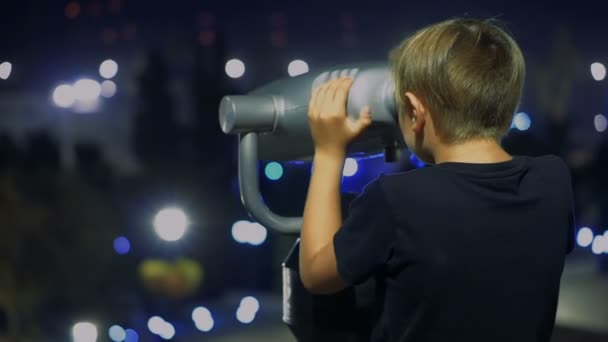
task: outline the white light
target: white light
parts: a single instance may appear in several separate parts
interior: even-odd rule
[[[260,245],[266,240],[267,236],[267,232],[266,228],[259,223],[255,222],[257,223],[251,223],[250,228],[252,231],[252,233],[249,238],[249,244],[256,246]]]
[[[111,340],[115,342],[121,342],[125,340],[126,338],[126,333],[124,329],[121,326],[117,325],[112,325],[114,326],[110,327],[108,333]]]
[[[352,158],[348,158],[345,160],[345,164],[343,170],[343,175],[347,177],[353,176],[357,171],[358,169],[358,164],[356,160]]]
[[[608,127],[608,121],[606,117],[602,114],[597,114],[594,118],[594,123],[595,129],[599,132],[604,132]]]
[[[103,78],[110,79],[117,75],[118,69],[118,64],[113,60],[110,59],[106,60],[100,64],[99,71],[100,74]]]
[[[69,108],[74,104],[75,100],[75,91],[73,87],[69,85],[65,84],[57,87],[55,89],[52,96],[54,103],[58,106],[64,108]]]
[[[101,95],[106,98],[110,98],[114,96],[117,92],[117,88],[116,83],[110,80],[106,80],[101,83]]]
[[[578,231],[577,236],[577,244],[582,247],[587,247],[592,244],[594,237],[593,231],[589,228],[587,227],[583,227]]]
[[[234,78],[239,78],[243,76],[245,72],[245,65],[241,60],[237,59],[231,59],[226,63],[225,68],[226,73],[229,77]]]
[[[214,321],[210,311],[204,307],[198,307],[193,310],[192,314],[192,318],[194,322],[196,327],[199,331],[206,332],[211,331],[214,325]]]
[[[96,100],[100,96],[101,90],[101,86],[97,81],[89,79],[81,79],[74,84],[75,98],[78,100],[87,102]]]
[[[298,76],[306,73],[309,72],[309,67],[308,65],[305,61],[297,59],[299,60],[294,60],[288,64],[288,74],[292,77]]]
[[[518,130],[523,131],[527,130],[531,125],[531,120],[528,114],[523,112],[522,112],[515,114],[513,121],[513,126],[518,129]]]
[[[167,241],[175,241],[181,239],[190,223],[185,213],[180,208],[166,208],[159,211],[155,216],[153,224],[155,230],[159,237]]]
[[[247,324],[251,323],[255,318],[256,312],[247,309],[242,307],[237,308],[236,316],[238,321],[242,323]]]
[[[231,232],[233,239],[239,243],[250,244],[256,246],[262,244],[266,240],[267,236],[267,229],[260,224],[243,220],[235,222],[232,226]]]
[[[603,235],[597,235],[593,240],[592,246],[591,248],[593,253],[597,255],[601,254],[607,251],[608,249],[608,242]]]
[[[250,311],[252,311],[256,314],[260,307],[259,301],[256,298],[251,296],[247,296],[242,299],[240,303],[240,307],[244,309]]]
[[[590,65],[592,66],[590,67],[592,76],[596,81],[600,81],[604,79],[606,75],[606,68],[602,63],[596,62]]]
[[[6,80],[9,78],[12,71],[12,64],[8,62],[4,62],[0,64],[0,79],[5,80]]]
[[[161,331],[158,335],[162,338],[166,340],[168,340],[172,339],[175,335],[175,330],[174,326],[170,323],[165,321]]]
[[[72,329],[72,336],[74,342],[95,342],[98,336],[97,327],[93,324],[89,322],[79,322],[74,325]]]
[[[163,330],[164,327],[166,322],[160,317],[158,316],[153,316],[148,320],[147,325],[148,328],[153,334],[160,335]]]

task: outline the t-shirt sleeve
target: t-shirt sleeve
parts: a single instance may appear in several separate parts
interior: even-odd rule
[[[382,176],[364,187],[363,192],[351,202],[347,216],[338,232],[334,236],[334,247],[336,256],[338,272],[344,281],[351,285],[360,284],[371,277],[384,266],[391,256],[395,239],[395,223],[380,184]]]

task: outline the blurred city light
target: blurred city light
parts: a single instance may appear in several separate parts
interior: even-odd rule
[[[101,83],[101,95],[106,98],[110,98],[114,96],[117,92],[117,88],[116,83],[110,80],[106,80]]]
[[[288,68],[288,74],[292,77],[298,76],[306,73],[309,72],[309,67],[308,65],[305,61],[297,59],[289,63]]]
[[[171,339],[175,336],[175,331],[176,333],[174,326],[170,323],[165,321],[164,324],[164,325],[160,334],[158,334],[160,337],[166,340],[170,340]]]
[[[255,318],[256,313],[252,311],[246,309],[242,307],[237,308],[236,316],[238,321],[242,323],[247,324],[251,323]]]
[[[601,114],[597,114],[594,118],[594,124],[596,131],[600,132],[604,132],[608,127],[608,121],[605,115]]]
[[[598,235],[594,237],[593,242],[591,248],[593,253],[597,255],[601,254],[607,251],[608,251],[608,240],[602,235]]]
[[[184,211],[178,208],[164,208],[157,213],[154,219],[153,225],[156,232],[160,238],[166,241],[176,241],[182,238],[186,230],[190,223],[189,220]]]
[[[245,220],[241,220],[234,223],[231,230],[232,236],[235,241],[239,243],[248,244],[255,246],[261,245],[265,241],[267,237],[267,229],[259,223],[251,222]]]
[[[87,102],[94,101],[100,96],[101,92],[101,88],[100,84],[96,81],[91,79],[82,79],[77,81],[74,85],[74,95],[77,100]]]
[[[96,342],[98,335],[97,327],[93,323],[87,322],[78,322],[73,326],[72,331],[73,342]]]
[[[101,63],[99,69],[99,73],[102,77],[106,79],[110,79],[117,75],[118,69],[118,65],[114,60],[108,59]]]
[[[148,330],[154,334],[159,335],[163,330],[165,323],[164,319],[158,316],[153,316],[148,320],[147,324]]]
[[[212,330],[214,326],[214,321],[210,311],[204,307],[198,307],[193,310],[192,315],[192,320],[194,321],[196,328],[200,331],[204,332],[208,332]]]
[[[358,165],[357,161],[353,158],[348,158],[345,160],[345,164],[343,170],[343,175],[347,177],[353,176],[358,170]]]
[[[592,76],[596,81],[600,81],[604,79],[606,75],[606,68],[602,63],[596,62],[591,64],[591,68],[590,66]]]
[[[71,1],[66,5],[65,10],[65,14],[67,18],[72,19],[76,18],[80,13],[80,6],[77,2],[73,1]]]
[[[109,328],[108,334],[111,340],[115,342],[121,342],[125,341],[127,336],[125,331],[121,326],[117,325],[114,325]]]
[[[8,62],[4,62],[0,64],[0,79],[5,80],[6,80],[9,78],[12,71],[12,64]]]
[[[265,170],[265,174],[268,179],[273,180],[277,180],[281,178],[283,174],[283,169],[282,165],[276,162],[271,162],[266,165]]]
[[[529,129],[531,125],[531,120],[528,114],[524,112],[516,113],[513,119],[512,126],[521,131],[525,131]]]
[[[594,237],[594,233],[593,232],[590,228],[586,227],[581,227],[578,232],[576,240],[578,245],[581,247],[587,247],[591,245],[593,241]]]
[[[115,239],[113,243],[113,246],[116,253],[122,255],[127,254],[130,250],[130,242],[126,237],[122,236],[120,236]]]
[[[234,78],[239,78],[243,76],[245,72],[245,65],[241,60],[237,59],[231,59],[226,63],[225,68],[226,73],[229,77]]]
[[[63,84],[56,87],[52,95],[53,101],[56,105],[62,108],[69,108],[74,104],[75,100],[75,90],[71,85]]]
[[[247,296],[241,299],[240,306],[248,310],[256,312],[259,310],[260,306],[259,302],[256,297],[251,296]]]
[[[260,307],[259,302],[256,298],[251,296],[247,296],[242,299],[236,313],[236,316],[239,322],[246,324],[250,323],[254,320],[257,313]]]
[[[126,329],[125,331],[126,337],[124,341],[125,342],[138,342],[139,340],[139,336],[135,330],[131,329]]]

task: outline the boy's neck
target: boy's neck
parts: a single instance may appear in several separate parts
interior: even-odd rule
[[[434,159],[436,164],[447,162],[476,163],[477,164],[496,163],[508,161],[514,159],[501,146],[497,140],[491,139],[484,139],[482,140],[472,140],[460,143],[449,145],[439,145],[433,152]]]

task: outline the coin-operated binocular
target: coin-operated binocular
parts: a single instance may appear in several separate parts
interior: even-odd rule
[[[363,106],[369,106],[372,116],[372,124],[348,146],[347,154],[353,156],[364,156],[384,152],[386,161],[390,162],[399,159],[400,151],[406,147],[399,127],[395,96],[394,85],[389,68],[385,63],[372,63],[335,68],[315,73],[311,72],[297,77],[278,80],[255,90],[246,95],[228,95],[221,100],[219,111],[219,121],[224,134],[239,134],[238,155],[238,175],[241,198],[245,207],[255,219],[264,226],[286,234],[299,234],[303,218],[280,216],[270,210],[263,202],[259,189],[258,160],[288,161],[293,160],[311,160],[314,152],[313,140],[310,134],[307,115],[311,92],[315,87],[335,78],[348,76],[354,79],[348,95],[347,114],[356,120]],[[369,308],[369,284],[364,288],[351,288],[332,296],[315,296],[308,293],[300,283],[298,271],[298,241],[283,264],[284,309],[283,320],[288,324],[299,341],[356,341],[368,339],[363,324],[368,319],[361,320],[357,312],[371,312],[363,307]]]

